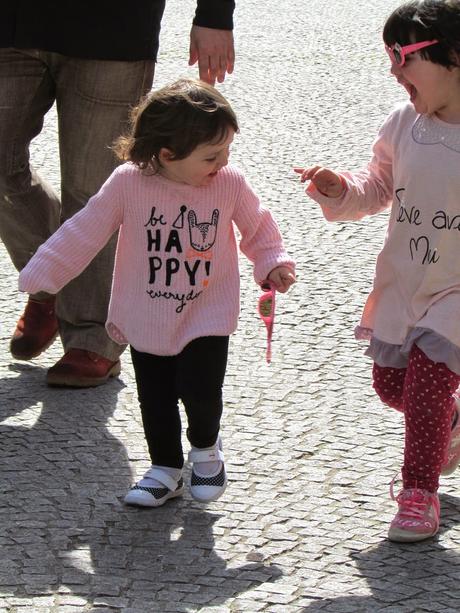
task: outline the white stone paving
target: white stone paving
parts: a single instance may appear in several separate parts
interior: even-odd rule
[[[225,393],[226,400],[223,433],[230,483],[222,500],[205,507],[193,501],[188,493],[159,509],[142,511],[123,507],[121,500],[130,485],[148,466],[129,355],[124,353],[121,378],[97,389],[61,391],[44,386],[45,370],[62,355],[59,342],[34,362],[15,362],[8,353],[9,338],[25,299],[16,292],[17,275],[0,245],[1,278],[0,445],[2,484],[0,499],[0,613],[66,613],[122,611],[126,613],[232,612],[309,613],[323,612],[452,613],[460,611],[460,500],[460,473],[441,482],[442,526],[438,539],[415,545],[396,545],[384,539],[394,508],[388,497],[388,484],[401,465],[402,433],[400,415],[382,406],[371,389],[370,363],[351,334],[372,281],[373,264],[383,239],[386,215],[353,224],[327,224],[316,205],[305,197],[291,166],[321,162],[338,168],[358,169],[367,162],[373,137],[389,110],[406,95],[390,77],[380,33],[386,15],[398,4],[392,0],[239,0],[235,18],[238,56],[235,73],[220,87],[238,112],[242,132],[235,140],[233,156],[277,218],[298,265],[298,283],[289,295],[279,297],[272,365],[264,362],[265,332],[254,311],[258,295],[248,263],[242,260],[242,302],[240,330],[233,336]],[[196,72],[187,66],[187,39],[194,1],[167,0],[156,86]],[[58,189],[55,116],[52,111],[32,150],[34,162]]]

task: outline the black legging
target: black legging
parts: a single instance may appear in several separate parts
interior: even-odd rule
[[[182,400],[188,420],[187,437],[192,445],[199,448],[205,448],[213,445],[217,439],[219,431],[223,405],[222,400],[222,388],[225,375],[227,361],[229,336],[211,336],[198,338],[190,342],[177,356],[160,356],[140,352],[131,347],[132,362],[134,367],[144,429],[152,464],[177,468],[182,468],[184,462],[181,440],[181,424],[178,401]]]

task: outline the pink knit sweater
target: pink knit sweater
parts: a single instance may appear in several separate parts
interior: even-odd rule
[[[159,175],[146,174],[131,164],[124,164],[117,169],[85,207],[62,226],[35,254],[19,275],[19,290],[30,293],[41,291],[55,294],[85,268],[115,232],[119,231],[107,325],[108,334],[119,344],[129,343],[137,350],[158,355],[176,355],[194,338],[211,335],[229,335],[236,329],[239,311],[239,283],[238,253],[233,221],[241,234],[240,249],[254,264],[255,281],[261,283],[273,268],[284,264],[294,269],[294,262],[286,253],[278,227],[269,211],[261,206],[258,199],[239,171],[229,166],[221,170],[209,186],[195,187],[171,181]]]

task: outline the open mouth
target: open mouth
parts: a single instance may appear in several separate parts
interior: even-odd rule
[[[411,84],[407,82],[404,82],[400,81],[400,84],[405,88],[409,95],[411,103],[412,102],[413,102],[417,94],[417,89]]]
[[[410,97],[411,102],[413,102],[417,94],[417,90],[414,86],[410,85],[409,84],[408,90]]]

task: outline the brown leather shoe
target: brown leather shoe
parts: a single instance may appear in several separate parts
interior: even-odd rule
[[[101,385],[105,383],[112,377],[119,375],[121,369],[120,360],[111,361],[93,352],[76,348],[68,350],[63,357],[52,367],[47,371],[47,384],[51,386],[68,387],[91,387]]]
[[[10,352],[15,359],[24,360],[30,360],[38,356],[50,346],[56,338],[58,333],[58,321],[55,312],[55,297],[45,301],[40,301],[29,298],[24,311],[18,322],[10,342]]]

